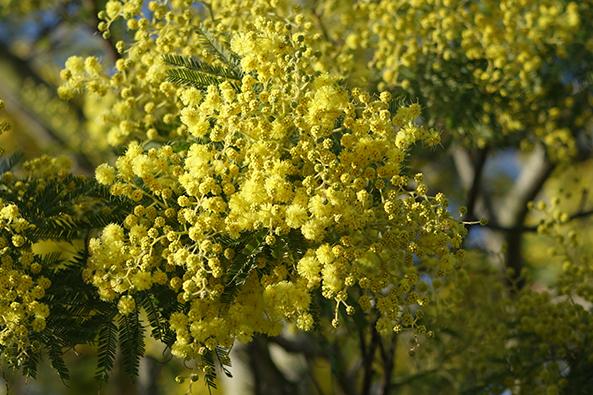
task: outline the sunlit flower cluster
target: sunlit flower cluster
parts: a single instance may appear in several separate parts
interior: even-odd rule
[[[555,1],[482,0],[471,2],[460,0],[431,0],[354,2],[350,0],[329,0],[300,7],[296,23],[310,29],[305,42],[321,55],[314,67],[321,71],[335,71],[355,85],[419,99],[431,111],[425,114],[429,122],[446,128],[457,137],[462,136],[467,143],[481,146],[520,138],[526,149],[539,140],[549,148],[549,155],[556,160],[568,159],[576,154],[575,131],[591,126],[593,94],[586,74],[593,55],[593,34],[587,22],[593,15],[591,2]],[[218,24],[221,30],[250,23],[250,12],[278,13],[292,20],[295,1],[254,1],[250,9],[233,0],[218,0],[211,3],[212,14],[222,22]]]
[[[46,319],[49,314],[49,307],[44,303],[40,301],[51,284],[49,280],[39,274],[42,268],[31,251],[31,244],[25,233],[32,227],[21,215],[17,206],[9,202],[0,201],[0,347],[2,351],[2,355],[15,365],[20,365],[26,357],[28,351],[32,345],[30,339],[31,334],[42,331],[46,325]]]
[[[496,392],[571,393],[571,381],[590,376],[593,287],[593,258],[587,241],[569,222],[586,217],[587,195],[584,191],[576,211],[557,198],[529,205],[540,222],[509,227],[497,223],[500,196],[476,196],[490,170],[458,168],[457,175],[475,172],[469,200],[473,216],[483,202],[493,222],[491,229],[509,236],[532,233],[549,242],[548,257],[562,262],[556,282],[533,280],[529,265],[504,257],[506,268],[525,266],[520,274],[524,287],[507,278],[496,254],[461,250],[465,229],[486,221],[462,223],[452,217],[446,195],[430,189],[422,173],[424,148],[455,145],[486,155],[508,145],[527,150],[541,144],[552,167],[561,168],[590,149],[593,95],[590,65],[593,61],[593,2],[562,0],[397,0],[357,1],[233,0],[191,1],[107,0],[98,15],[98,29],[109,45],[115,64],[104,64],[100,56],[70,56],[60,74],[59,96],[74,103],[71,109],[37,86],[24,82],[20,95],[49,127],[67,131],[66,144],[104,162],[95,169],[94,180],[70,177],[68,159],[43,157],[28,162],[17,171],[0,174],[0,221],[0,352],[22,367],[30,350],[48,339],[61,306],[47,302],[59,281],[41,267],[35,248],[49,253],[70,244],[79,288],[93,308],[79,310],[78,322],[91,326],[105,319],[96,343],[109,351],[115,329],[121,346],[139,340],[132,328],[145,313],[155,336],[169,345],[174,356],[196,362],[237,341],[249,342],[257,334],[277,336],[286,328],[320,332],[327,341],[359,328],[363,363],[370,367],[380,357],[388,367],[386,348],[408,340],[421,376],[446,381],[455,393]],[[72,204],[54,214],[56,239],[33,243],[34,216],[25,216],[38,201],[19,198],[36,194],[73,198]],[[0,1],[0,14],[40,9],[52,1]],[[69,179],[66,185],[46,191],[56,180]],[[449,182],[448,165],[435,178]],[[483,237],[498,248],[498,237]],[[45,218],[45,212],[36,217],[39,226]],[[386,386],[392,374],[384,369]]]
[[[176,292],[182,310],[172,315],[169,322],[177,337],[172,353],[183,358],[193,358],[218,345],[231,345],[234,339],[249,340],[254,333],[278,334],[284,321],[308,331],[317,324],[313,304],[318,295],[333,302],[335,327],[348,315],[375,307],[380,314],[376,329],[385,334],[410,328],[423,331],[418,310],[430,302],[434,286],[425,276],[447,275],[456,267],[455,249],[460,248],[464,227],[449,216],[444,195],[429,197],[421,173],[408,180],[404,171],[408,150],[416,143],[438,144],[440,134],[419,125],[420,106],[414,103],[398,108],[387,91],[375,96],[360,89],[346,89],[339,75],[319,70],[320,55],[308,45],[310,30],[279,16],[254,17],[252,24],[228,33],[228,49],[221,50],[214,63],[237,70],[230,76],[202,89],[178,87],[166,81],[166,69],[159,54],[176,51],[201,55],[205,38],[193,45],[181,31],[196,31],[197,21],[185,7],[171,9],[151,2],[154,19],[128,19],[128,27],[137,30],[136,40],[120,63],[127,68],[111,77],[111,83],[124,96],[127,110],[121,113],[117,103],[111,115],[123,119],[108,135],[112,144],[133,140],[113,165],[103,164],[96,169],[96,180],[111,187],[111,193],[132,199],[138,203],[122,224],[110,224],[90,244],[91,256],[83,277],[96,286],[102,299],[117,302],[120,313],[126,315],[136,310],[136,295],[162,285]],[[66,64],[64,94],[89,75],[85,60],[72,58]],[[126,13],[125,7],[107,14]]]

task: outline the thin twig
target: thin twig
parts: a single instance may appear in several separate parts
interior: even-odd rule
[[[327,29],[324,24],[322,19],[323,15],[322,12],[318,12],[315,8],[312,13],[316,20],[318,24],[322,34],[325,39],[325,40],[334,45],[336,45],[336,41],[332,40]]]
[[[377,331],[374,323],[370,326],[371,330],[371,338],[365,355],[363,355],[363,367],[364,371],[363,376],[363,382],[361,391],[361,395],[369,395],[371,388],[372,380],[374,373],[373,364],[376,351],[379,344],[380,337]]]
[[[257,335],[249,345],[250,364],[254,380],[254,392],[256,395],[260,394],[264,395],[272,393],[281,395],[286,393],[286,395],[295,393],[297,384],[288,379],[277,366],[272,359],[268,348],[267,339]]]
[[[483,153],[483,160],[478,160],[479,170],[475,168],[469,154],[462,147],[456,146],[451,149],[452,157],[458,174],[463,186],[468,192],[468,204],[471,204],[471,212],[474,217],[486,217],[492,219],[495,223],[497,220],[496,212],[489,195],[480,190],[482,175],[477,176],[477,173],[483,173],[483,168],[486,162],[487,152]],[[474,192],[469,192],[475,188]]]
[[[490,229],[496,231],[504,232],[505,233],[519,230],[520,232],[525,233],[530,233],[537,232],[539,226],[535,225],[529,226],[511,227],[502,225],[498,223],[493,223],[487,222],[486,224],[482,225],[478,223],[474,223],[467,225],[470,227],[482,227]],[[589,217],[593,216],[593,209],[579,211],[569,216],[567,222],[575,220],[585,219]]]

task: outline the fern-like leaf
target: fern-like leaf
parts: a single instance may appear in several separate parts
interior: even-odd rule
[[[216,375],[216,370],[215,357],[213,352],[209,350],[203,356],[202,354],[201,360],[205,367],[204,371],[205,373],[205,381],[208,387],[215,389],[217,388],[216,381],[217,373]]]
[[[2,134],[10,130],[10,125],[6,122],[0,122],[0,134]]]
[[[239,70],[240,60],[239,56],[223,45],[219,41],[215,36],[202,25],[198,29],[198,35],[200,43],[203,49],[226,65],[228,65],[236,70]]]
[[[225,78],[195,70],[182,68],[175,68],[167,71],[167,79],[174,84],[185,86],[192,86],[203,90],[212,85],[217,85],[225,80]],[[231,82],[234,88],[238,90],[236,82]]]
[[[93,229],[100,228],[112,222],[120,222],[133,206],[131,202],[121,198],[110,195],[108,189],[98,184],[95,180],[72,176],[58,177],[54,180],[28,180],[26,192],[17,196],[6,196],[7,200],[14,201],[21,209],[22,214],[28,221],[37,227],[26,235],[34,241],[45,239],[51,239],[72,240]]]
[[[241,251],[234,259],[225,277],[225,285],[224,290],[221,296],[221,301],[228,304],[232,302],[238,291],[240,286],[244,284],[251,272],[257,268],[256,258],[263,252],[266,245],[264,242],[265,233],[259,232],[252,237],[241,241],[238,244],[234,245],[235,249]]]
[[[131,314],[122,316],[119,323],[119,339],[123,368],[126,373],[134,377],[138,375],[140,357],[144,355],[144,329],[139,319],[138,313],[137,311]]]
[[[158,304],[158,299],[152,294],[148,294],[140,298],[140,304],[146,312],[147,318],[151,328],[152,336],[161,341],[170,347],[175,342],[175,335],[168,326],[167,319],[164,315],[162,309]]]
[[[55,369],[63,383],[66,383],[70,378],[69,371],[65,363],[63,358],[62,343],[59,338],[53,338],[46,342],[46,346],[48,350],[48,354],[51,365]]]
[[[217,387],[216,383],[217,373],[217,363],[227,377],[233,377],[230,371],[227,367],[231,367],[230,355],[229,357],[230,350],[220,346],[217,346],[214,351],[208,351],[202,356],[201,361],[205,368],[205,381],[208,387],[216,389]]]
[[[163,60],[170,65],[200,72],[201,73],[206,74],[223,79],[230,79],[239,81],[242,77],[241,73],[233,69],[213,65],[203,62],[197,58],[192,56],[186,56],[174,54],[167,54],[163,56]]]
[[[232,374],[228,368],[231,367],[230,350],[221,346],[217,346],[215,350],[215,352],[216,356],[221,368],[226,376],[230,378],[232,377]]]
[[[35,379],[37,375],[37,369],[39,361],[40,354],[37,352],[31,352],[28,356],[23,366],[23,374],[27,377],[29,377]]]
[[[97,368],[95,376],[98,380],[105,381],[109,378],[109,375],[113,368],[117,350],[117,326],[112,322],[108,322],[100,328],[98,339],[98,352],[97,350],[98,357]]]

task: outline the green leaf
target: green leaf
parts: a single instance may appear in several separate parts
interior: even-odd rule
[[[148,320],[151,327],[152,335],[154,338],[161,341],[170,347],[175,342],[175,333],[171,331],[168,325],[168,320],[164,315],[163,309],[158,304],[159,300],[154,294],[146,294],[140,298],[140,304],[144,309],[147,315]]]
[[[208,350],[202,357],[201,360],[205,367],[204,371],[204,375],[207,386],[210,388],[217,389],[216,380],[217,375],[216,373],[216,369],[214,355],[212,351]]]
[[[48,350],[48,355],[52,366],[58,374],[62,382],[66,383],[70,378],[69,371],[63,359],[62,342],[57,338],[52,337],[45,342],[45,344]]]
[[[112,322],[108,322],[100,328],[98,339],[98,352],[97,350],[98,357],[97,368],[95,376],[98,380],[107,381],[109,377],[109,375],[113,368],[117,350],[117,341],[118,327]]]
[[[199,40],[202,48],[211,55],[230,67],[237,69],[239,69],[240,61],[239,56],[223,45],[220,42],[211,32],[202,25],[198,28]]]
[[[170,65],[195,71],[224,79],[231,79],[239,81],[242,77],[241,73],[234,70],[209,64],[201,61],[197,58],[190,56],[186,56],[174,54],[167,54],[163,56],[163,60]]]
[[[94,229],[101,228],[112,222],[121,222],[133,206],[132,202],[124,198],[112,196],[107,188],[100,185],[92,179],[73,176],[66,176],[48,180],[39,180],[29,179],[25,192],[17,196],[6,196],[6,200],[13,201],[18,206],[23,216],[31,223],[35,225],[35,229],[28,232],[27,236],[34,241],[46,239],[70,240],[81,237],[89,231]]]
[[[27,377],[29,377],[35,379],[37,374],[37,369],[39,361],[40,356],[38,352],[35,352],[31,351],[28,356],[28,357],[23,365],[23,374]]]
[[[201,89],[205,89],[211,85],[217,85],[225,80],[226,78],[195,70],[180,68],[175,68],[167,71],[167,80],[177,85],[188,86],[192,86]],[[232,83],[233,87],[238,90],[236,83]]]
[[[131,314],[121,316],[119,324],[119,340],[123,367],[125,372],[131,376],[138,376],[139,363],[140,359],[144,354],[144,330],[139,319],[138,313],[137,311]]]
[[[217,346],[215,350],[216,355],[221,368],[226,376],[230,378],[232,377],[232,373],[230,371],[227,367],[231,367],[230,350],[226,348],[221,346]]]

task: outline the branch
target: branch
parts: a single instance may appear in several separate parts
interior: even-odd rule
[[[478,153],[478,157],[475,164],[473,168],[473,180],[469,191],[466,205],[467,209],[467,221],[474,221],[477,219],[474,213],[476,204],[480,193],[480,189],[483,172],[487,158],[488,152],[488,148],[482,148]]]
[[[518,229],[523,233],[528,233],[537,232],[538,226],[534,225],[530,226],[526,226],[514,227],[504,226],[498,223],[491,223],[489,222],[484,225],[473,223],[468,225],[471,227],[478,226],[487,228],[496,231],[505,232],[510,232],[514,231]],[[585,219],[589,217],[593,216],[593,208],[588,210],[582,210],[569,216],[567,222],[570,222],[574,220]]]
[[[353,374],[349,374],[354,372],[346,372],[344,359],[342,353],[342,346],[336,339],[331,345],[331,353],[329,356],[330,363],[334,363],[340,366],[334,367],[336,368],[332,367],[332,372],[338,380],[340,387],[342,391],[345,395],[355,395],[355,384],[353,378]]]
[[[322,352],[322,351],[307,341],[307,338],[303,337],[292,340],[286,338],[281,336],[277,336],[273,337],[269,337],[268,340],[272,343],[276,344],[287,352],[292,353],[299,353],[311,358],[318,357],[327,357],[327,353]]]
[[[506,252],[506,267],[512,269],[512,276],[509,280],[511,284],[519,290],[525,285],[525,280],[521,276],[521,271],[523,267],[522,248],[522,231],[528,211],[527,204],[536,198],[547,180],[553,172],[556,166],[547,159],[544,149],[539,146],[530,157],[513,188],[506,197],[501,212],[501,225],[511,228],[506,234],[507,249]]]
[[[482,176],[487,156],[487,150],[483,149],[480,153],[475,167],[468,152],[461,147],[455,146],[451,152],[455,166],[461,180],[464,189],[468,191],[467,207],[470,214],[470,208],[474,220],[477,216],[491,218],[496,222],[496,214],[491,200],[488,195],[480,193],[480,188]]]
[[[397,343],[397,334],[394,333],[391,338],[391,340],[388,346],[389,347],[385,347],[383,339],[379,339],[379,348],[381,356],[383,363],[384,377],[382,395],[390,395],[392,388],[393,373],[395,362],[395,354]]]
[[[374,374],[373,365],[376,350],[379,344],[380,338],[375,326],[375,322],[370,326],[371,330],[371,336],[370,343],[365,354],[363,354],[363,382],[361,392],[362,395],[369,395],[371,390],[372,378]],[[361,336],[361,344],[361,349],[363,349],[362,344],[364,344],[364,336]]]
[[[284,375],[276,365],[270,355],[267,340],[257,335],[248,346],[249,354],[249,359],[254,381],[254,395],[261,395],[270,394],[287,395],[295,393],[297,384],[289,380]]]
[[[332,40],[327,29],[324,24],[323,19],[322,21],[323,13],[324,12],[318,12],[316,8],[312,9],[312,14],[316,20],[318,24],[322,34],[325,40],[334,45],[336,45],[336,41]]]
[[[301,337],[293,340],[280,336],[267,338],[269,341],[283,348],[286,352],[298,354],[303,354],[307,360],[318,358],[323,358],[329,360],[330,364],[334,363],[338,366],[332,372],[337,380],[343,393],[347,395],[355,395],[354,388],[351,378],[345,372],[343,359],[341,353],[341,349],[339,345],[335,344],[324,347],[319,347],[308,341],[308,337]],[[313,384],[317,387],[317,383]]]

